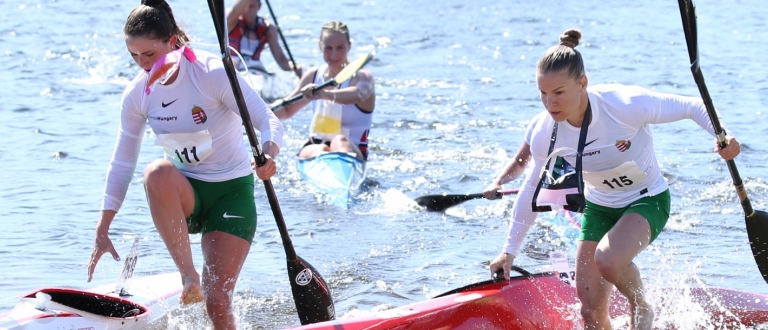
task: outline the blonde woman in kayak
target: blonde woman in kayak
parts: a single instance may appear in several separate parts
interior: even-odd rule
[[[567,30],[560,38],[561,42],[544,53],[537,66],[537,82],[542,102],[547,110],[534,117],[527,130],[524,141],[512,160],[484,191],[484,197],[491,199],[498,198],[495,193],[502,185],[518,177],[532,160],[533,170],[523,183],[514,206],[507,239],[501,252],[490,264],[491,275],[501,270],[507,280],[514,260],[519,253],[524,237],[536,218],[532,208],[543,203],[533,198],[541,181],[539,175],[552,149],[560,149],[560,156],[571,165],[575,164],[580,137],[582,141],[583,194],[585,205],[576,258],[576,285],[585,329],[610,329],[609,310],[611,291],[615,286],[631,304],[633,329],[651,330],[654,317],[653,307],[646,300],[640,272],[632,260],[657,237],[666,224],[670,210],[670,193],[655,156],[649,125],[691,119],[714,137],[714,129],[701,99],[651,91],[640,87],[615,84],[589,86],[581,54],[574,49],[582,36],[578,30]],[[726,148],[714,148],[723,159],[730,160],[739,154],[740,146],[732,136],[728,136]],[[582,129],[586,129],[585,138],[581,138]],[[561,207],[579,207],[568,204]]]
[[[255,91],[244,87],[243,94],[254,127],[261,132],[262,150],[268,161],[256,168],[242,138],[242,121],[221,57],[208,52],[191,49],[186,45],[188,38],[175,21],[170,6],[163,0],[145,0],[129,14],[124,27],[126,48],[141,70],[123,92],[120,113],[120,126],[114,151],[108,169],[100,216],[96,227],[94,245],[88,269],[89,282],[100,258],[107,253],[120,260],[109,236],[109,228],[131,185],[147,123],[156,135],[155,144],[163,147],[166,157],[152,161],[144,170],[143,184],[152,218],[156,227],[180,273],[183,289],[180,298],[182,304],[205,301],[206,309],[215,329],[236,329],[231,306],[236,282],[251,245],[256,229],[256,208],[254,198],[254,169],[260,179],[267,180],[277,172],[273,158],[278,155],[283,133],[282,125]],[[193,264],[189,233],[201,233],[201,247],[204,259],[202,277]],[[240,86],[245,86],[245,81],[240,78]]]
[[[283,99],[277,100],[270,105],[271,108],[281,107],[275,110],[275,115],[282,120],[289,119],[310,103],[314,117],[310,127],[309,139],[299,152],[299,159],[311,158],[326,152],[343,152],[354,153],[358,159],[365,161],[368,156],[368,140],[375,103],[373,76],[369,70],[361,69],[349,80],[336,87],[331,86],[313,93],[313,88],[333,78],[349,63],[348,54],[351,48],[351,42],[347,25],[335,20],[324,25],[321,30],[319,45],[325,64],[308,70],[300,80],[299,85]],[[316,124],[325,112],[337,114],[334,120],[338,126],[330,129]],[[303,94],[303,98],[293,103],[280,107],[283,101],[299,94]]]

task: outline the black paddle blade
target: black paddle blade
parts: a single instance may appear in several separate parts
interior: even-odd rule
[[[419,197],[414,200],[418,205],[426,207],[428,211],[442,211],[448,208],[459,204],[466,201],[481,198],[484,196],[480,193],[468,194],[446,195],[430,195]]]
[[[746,226],[750,244],[757,266],[767,284],[768,282],[768,213],[762,211],[756,210],[752,216],[746,216]]]
[[[330,291],[325,281],[315,269],[308,262],[297,256],[296,260],[288,260],[288,270],[289,278],[293,295],[300,321],[302,325],[332,320],[335,319],[335,310]]]

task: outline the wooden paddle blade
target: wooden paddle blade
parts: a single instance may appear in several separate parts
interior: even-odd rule
[[[352,77],[364,66],[373,58],[373,54],[368,53],[351,62],[344,67],[334,78],[335,84],[341,84]]]
[[[330,291],[326,283],[318,271],[302,258],[297,256],[295,260],[288,260],[288,274],[295,303],[301,324],[304,325],[319,322],[327,321],[335,319],[335,309]]]
[[[466,194],[444,195],[429,195],[416,198],[415,200],[418,205],[426,207],[430,211],[441,211],[466,201],[481,198],[483,197],[482,193],[477,193],[473,194]]]
[[[757,266],[766,283],[768,283],[768,214],[767,212],[756,210],[752,216],[746,216],[746,226],[750,244]]]
[[[337,86],[341,84],[352,77],[366,64],[373,58],[373,54],[368,54],[364,55],[352,62],[346,65],[334,78],[329,80],[324,83],[313,88],[313,91],[318,91],[329,86]],[[297,101],[303,98],[303,94],[298,94],[288,99],[285,99],[279,104],[270,110],[274,111]]]

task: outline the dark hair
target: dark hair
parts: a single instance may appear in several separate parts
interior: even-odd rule
[[[341,33],[345,35],[348,43],[351,43],[350,39],[349,32],[347,25],[339,21],[332,21],[322,26],[321,33],[321,40],[322,38],[323,33],[328,32],[336,32]]]
[[[566,70],[569,77],[577,79],[585,74],[584,64],[581,54],[574,48],[578,45],[581,38],[581,32],[575,29],[568,29],[560,37],[560,43],[547,49],[540,59],[537,68],[537,73],[541,74]]]
[[[134,37],[147,37],[151,39],[155,39],[167,41],[174,35],[178,37],[175,48],[179,48],[187,43],[189,39],[185,32],[179,27],[174,18],[172,10],[168,3],[164,0],[142,0],[141,4],[132,10],[127,19],[124,28],[124,35]]]

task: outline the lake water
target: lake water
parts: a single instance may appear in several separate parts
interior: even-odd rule
[[[377,98],[366,187],[347,210],[326,204],[300,182],[293,155],[304,141],[310,118],[308,110],[285,122],[286,142],[278,159],[279,174],[272,180],[297,253],[317,268],[331,287],[339,318],[421,301],[445,291],[488,278],[487,263],[502,249],[514,196],[497,201],[475,200],[437,214],[418,209],[410,199],[427,194],[480,192],[519,146],[529,119],[542,110],[534,75],[536,61],[567,27],[580,28],[584,36],[579,49],[585,57],[590,84],[619,82],[685,95],[699,95],[691,75],[677,4],[673,1],[488,1],[359,1],[341,0],[321,6],[298,0],[284,0],[271,3],[298,64],[313,66],[323,62],[317,44],[321,24],[338,19],[348,24],[354,41],[351,57],[375,50],[376,56],[367,68],[374,74]],[[91,284],[85,280],[106,169],[118,124],[121,92],[138,70],[125,48],[122,29],[126,16],[139,1],[0,1],[0,130],[4,137],[0,146],[0,311],[14,307],[17,295],[42,286],[88,287],[115,281],[122,264],[104,257]],[[648,286],[704,285],[768,293],[749,248],[742,211],[725,164],[713,151],[713,139],[690,120],[653,127],[659,161],[672,186],[672,217],[658,240],[636,260]],[[726,127],[741,141],[743,153],[735,160],[755,209],[767,209],[766,163],[768,68],[764,64],[765,5],[762,1],[700,0],[698,4],[701,66]],[[242,329],[279,329],[299,324],[289,287],[281,241],[261,183],[256,185],[259,228],[236,290],[237,318]],[[176,271],[150,219],[140,179],[145,164],[161,155],[161,150],[145,139],[135,177],[122,208],[110,230],[120,256],[126,255],[135,236],[141,237],[137,276]],[[201,1],[171,1],[176,16],[200,48],[217,51],[215,33],[206,2]],[[518,264],[534,272],[548,265],[547,252],[568,248],[552,237],[552,227],[542,220],[529,234]],[[204,322],[181,317],[172,320],[172,327],[187,329],[205,328]],[[281,72],[276,89],[289,90],[296,80]],[[195,259],[201,265],[199,236],[193,236]],[[269,69],[278,68],[266,54]],[[680,316],[660,315],[665,322]],[[506,186],[516,189],[521,179]],[[265,3],[260,14],[269,16]]]

